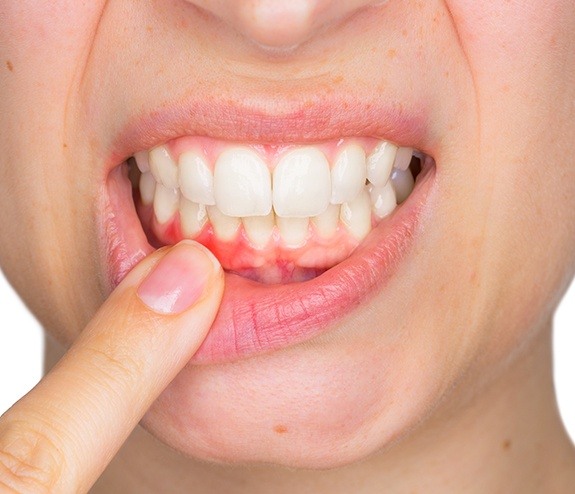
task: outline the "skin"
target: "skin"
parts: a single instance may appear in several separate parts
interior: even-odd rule
[[[96,332],[103,326],[92,319],[106,298],[118,315],[129,311],[122,299],[111,297],[99,262],[96,199],[101,191],[103,170],[118,132],[141,110],[181,99],[192,89],[199,97],[268,103],[278,114],[291,101],[313,101],[317,94],[371,95],[413,108],[425,108],[425,136],[418,146],[436,158],[436,177],[415,245],[392,278],[379,293],[316,340],[236,363],[185,369],[145,415],[143,424],[160,442],[138,427],[93,491],[157,492],[167,485],[177,492],[270,492],[353,492],[479,492],[570,492],[575,486],[575,455],[558,417],[552,389],[550,342],[552,314],[575,271],[575,168],[569,159],[575,136],[575,17],[570,0],[535,1],[531,3],[460,0],[407,1],[289,2],[302,10],[271,1],[148,1],[36,2],[4,1],[0,7],[2,58],[0,116],[1,135],[0,226],[11,238],[0,245],[1,268],[46,328],[49,338],[48,367],[87,327]],[[86,479],[87,486],[98,468],[85,464]],[[286,29],[271,29],[275,15]],[[105,404],[106,390],[92,398]],[[110,425],[120,420],[108,410]],[[52,379],[52,391],[65,380]]]

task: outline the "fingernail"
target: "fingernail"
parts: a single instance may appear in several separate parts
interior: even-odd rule
[[[178,314],[190,308],[201,296],[211,275],[214,271],[217,264],[211,254],[207,253],[205,248],[194,242],[184,240],[172,248],[156,265],[139,286],[137,293],[142,302],[154,311],[165,314]]]

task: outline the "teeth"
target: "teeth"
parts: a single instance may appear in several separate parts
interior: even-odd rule
[[[143,204],[148,205],[152,204],[154,200],[155,191],[157,182],[153,176],[150,172],[146,172],[141,175],[139,183],[140,196]]]
[[[149,156],[149,163],[151,171],[156,181],[169,188],[176,189],[179,187],[178,174],[178,169],[176,163],[171,157],[166,147],[164,146],[160,146],[151,150]]]
[[[331,204],[341,204],[353,200],[361,191],[364,188],[366,179],[366,157],[365,152],[362,147],[356,144],[353,144],[346,147],[339,155],[331,171],[331,182],[332,186],[331,199]]]
[[[371,230],[371,206],[369,193],[364,189],[359,196],[351,202],[344,203],[341,207],[340,219],[345,226],[349,233],[353,235],[356,239],[361,240],[366,237]]]
[[[179,161],[179,182],[182,194],[189,200],[200,204],[209,205],[216,205],[214,194],[214,181],[212,173],[208,165],[202,156],[192,151],[181,154]]]
[[[369,156],[367,162],[367,179],[373,184],[377,186],[383,186],[388,181],[394,162],[398,147],[388,142],[384,141],[377,145],[373,152]]]
[[[392,172],[390,180],[394,188],[398,204],[404,202],[414,189],[414,179],[411,171],[407,170],[406,171],[396,169]]]
[[[195,203],[184,198],[182,198],[180,202],[180,217],[182,232],[185,237],[192,238],[200,234],[208,220],[207,215],[207,211],[205,205]]]
[[[213,173],[207,157],[211,150],[196,146],[180,155],[178,165],[172,158],[167,146],[159,146],[148,152],[138,152],[133,156],[141,173],[139,180],[139,191],[142,204],[152,207],[158,224],[166,224],[179,212],[181,232],[185,238],[194,238],[201,234],[211,221],[213,234],[223,241],[235,241],[242,224],[246,239],[255,250],[274,248],[279,240],[284,248],[295,249],[303,247],[313,233],[322,246],[327,240],[333,241],[343,228],[360,242],[372,230],[372,218],[381,219],[392,213],[397,206],[408,198],[415,186],[413,176],[409,166],[414,155],[423,161],[424,155],[408,147],[399,147],[386,141],[380,141],[368,157],[356,138],[337,146],[335,159],[332,168],[319,146],[292,146],[279,160],[272,174],[267,164],[260,156],[259,149],[235,145],[226,147],[216,160]],[[269,255],[266,249],[261,255]]]
[[[150,171],[149,156],[149,155],[148,151],[142,151],[134,154],[134,158],[136,162],[138,168],[142,174],[146,173]]]
[[[330,204],[326,211],[319,215],[312,218],[312,222],[315,226],[316,231],[322,238],[329,239],[336,233],[339,221],[341,207],[338,205]]]
[[[403,171],[407,170],[411,162],[413,154],[413,148],[402,147],[397,150],[397,154],[395,160],[394,167],[398,169]],[[375,184],[378,185],[380,184]]]
[[[207,209],[208,217],[213,227],[214,232],[221,240],[230,241],[234,239],[241,224],[240,218],[225,215],[219,210],[217,206],[208,206]]]
[[[223,152],[216,162],[214,176],[214,188],[217,207],[226,215],[238,217],[265,216],[271,212],[272,204],[271,175],[267,166],[256,153],[246,148],[233,148]]]
[[[242,219],[243,226],[250,243],[257,249],[263,249],[268,243],[273,233],[273,229],[275,224],[275,216],[273,212],[266,216],[246,217]]]
[[[153,205],[155,215],[159,223],[162,224],[166,223],[177,212],[179,204],[180,196],[178,189],[169,188],[158,183],[156,186]]]
[[[331,183],[329,163],[323,153],[312,147],[304,147],[290,152],[283,157],[275,168],[273,176],[273,204],[276,214],[281,217],[304,218],[319,215],[327,209],[331,194]]]
[[[370,195],[373,212],[377,217],[382,218],[389,215],[395,208],[397,204],[396,196],[391,181],[383,187],[370,187]]]
[[[277,217],[276,220],[278,228],[284,244],[286,247],[295,249],[303,246],[307,241],[309,233],[309,218],[281,217]]]

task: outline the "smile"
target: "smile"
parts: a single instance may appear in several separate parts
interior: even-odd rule
[[[226,287],[223,302],[215,322],[202,346],[193,358],[194,363],[211,363],[235,360],[293,345],[329,330],[329,326],[361,304],[389,279],[413,242],[422,211],[435,174],[435,163],[431,156],[408,145],[373,137],[342,137],[315,142],[274,144],[189,135],[175,138],[134,153],[108,175],[102,230],[107,269],[114,286],[137,261],[155,249],[174,244],[185,238],[195,240],[207,246],[217,257],[226,271]]]

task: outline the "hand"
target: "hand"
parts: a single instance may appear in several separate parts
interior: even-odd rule
[[[135,267],[115,290],[61,360],[38,385],[0,418],[0,492],[51,493],[86,492],[100,475],[155,399],[191,358],[202,342],[216,315],[223,292],[223,271],[211,253],[194,242],[184,241],[174,247],[158,250]]]

